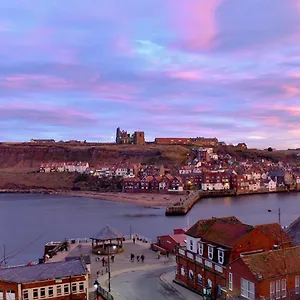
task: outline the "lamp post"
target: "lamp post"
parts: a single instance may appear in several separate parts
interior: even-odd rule
[[[111,291],[111,272],[110,261],[111,251],[111,247],[109,247],[108,260],[108,287],[110,293]],[[112,248],[114,251],[116,248],[115,244]]]
[[[94,283],[95,290],[96,294],[96,300],[98,300],[99,296],[99,285],[100,285],[97,279],[96,279]]]

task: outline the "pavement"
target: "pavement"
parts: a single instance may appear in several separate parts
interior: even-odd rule
[[[180,286],[173,282],[175,275],[175,266],[170,267],[164,267],[148,270],[138,270],[128,273],[124,273],[113,277],[111,283],[112,291],[111,293],[115,300],[191,300],[202,299],[201,296],[185,288]]]

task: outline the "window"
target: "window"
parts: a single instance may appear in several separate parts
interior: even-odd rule
[[[190,250],[193,251],[193,240],[190,240]]]
[[[275,298],[275,286],[274,282],[270,282],[270,298],[271,300]]]
[[[181,266],[181,275],[184,276],[185,276],[185,267],[183,266]]]
[[[40,291],[40,296],[41,298],[45,298],[46,295],[45,288],[41,288]]]
[[[4,299],[3,295],[3,291],[1,289],[0,292],[0,300],[3,300]]]
[[[203,279],[201,274],[198,274],[197,279],[198,286],[199,285],[201,285],[201,287],[203,283]]]
[[[69,292],[69,285],[64,285],[64,294],[68,294]]]
[[[295,293],[298,294],[299,294],[299,293],[300,287],[299,289],[300,283],[300,277],[298,276],[296,276],[295,279]]]
[[[224,250],[222,249],[218,249],[218,262],[219,264],[223,264],[224,262]]]
[[[212,246],[208,246],[208,257],[211,261],[213,258],[213,247]]]
[[[189,270],[189,278],[190,280],[194,280],[194,274],[192,270]]]
[[[29,296],[28,294],[28,290],[23,290],[23,298],[24,300],[28,300]]]
[[[282,279],[281,284],[281,288],[282,298],[285,298],[286,296],[286,279]]]
[[[62,293],[61,285],[58,285],[56,289],[57,296],[60,296]]]
[[[229,290],[232,291],[233,291],[233,274],[231,273],[229,273]]]
[[[280,280],[277,280],[276,283],[276,299],[280,299]]]
[[[79,284],[79,292],[84,292],[84,284],[85,283],[81,282]]]
[[[199,255],[203,256],[201,255],[203,255],[204,245],[203,243],[199,243],[198,249]]]
[[[15,291],[11,290],[7,290],[9,291],[6,291],[6,299],[13,300],[17,299],[16,298],[15,295]]]
[[[76,283],[72,283],[72,293],[77,293],[77,287]]]
[[[252,300],[256,299],[255,298],[254,285],[255,284],[247,280],[242,278],[241,281],[241,295],[246,298]]]
[[[53,287],[49,287],[48,290],[48,295],[49,297],[53,297],[54,295]]]
[[[38,289],[33,289],[33,299],[38,299]]]

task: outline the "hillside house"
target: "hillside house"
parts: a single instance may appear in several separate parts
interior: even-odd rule
[[[224,172],[203,172],[201,187],[202,187],[202,190],[226,190],[230,189],[230,177],[228,173]]]

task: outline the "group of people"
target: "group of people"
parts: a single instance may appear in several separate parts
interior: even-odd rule
[[[141,259],[141,262],[144,262],[145,258],[146,257],[142,254],[141,256],[137,255],[136,258],[138,263]],[[130,256],[131,262],[134,262],[135,258],[135,256],[132,252]]]
[[[108,257],[103,256],[101,260],[102,262],[102,266],[104,267],[108,266]],[[110,259],[111,257],[111,262],[114,262],[115,255],[113,254],[115,253],[111,254]]]

